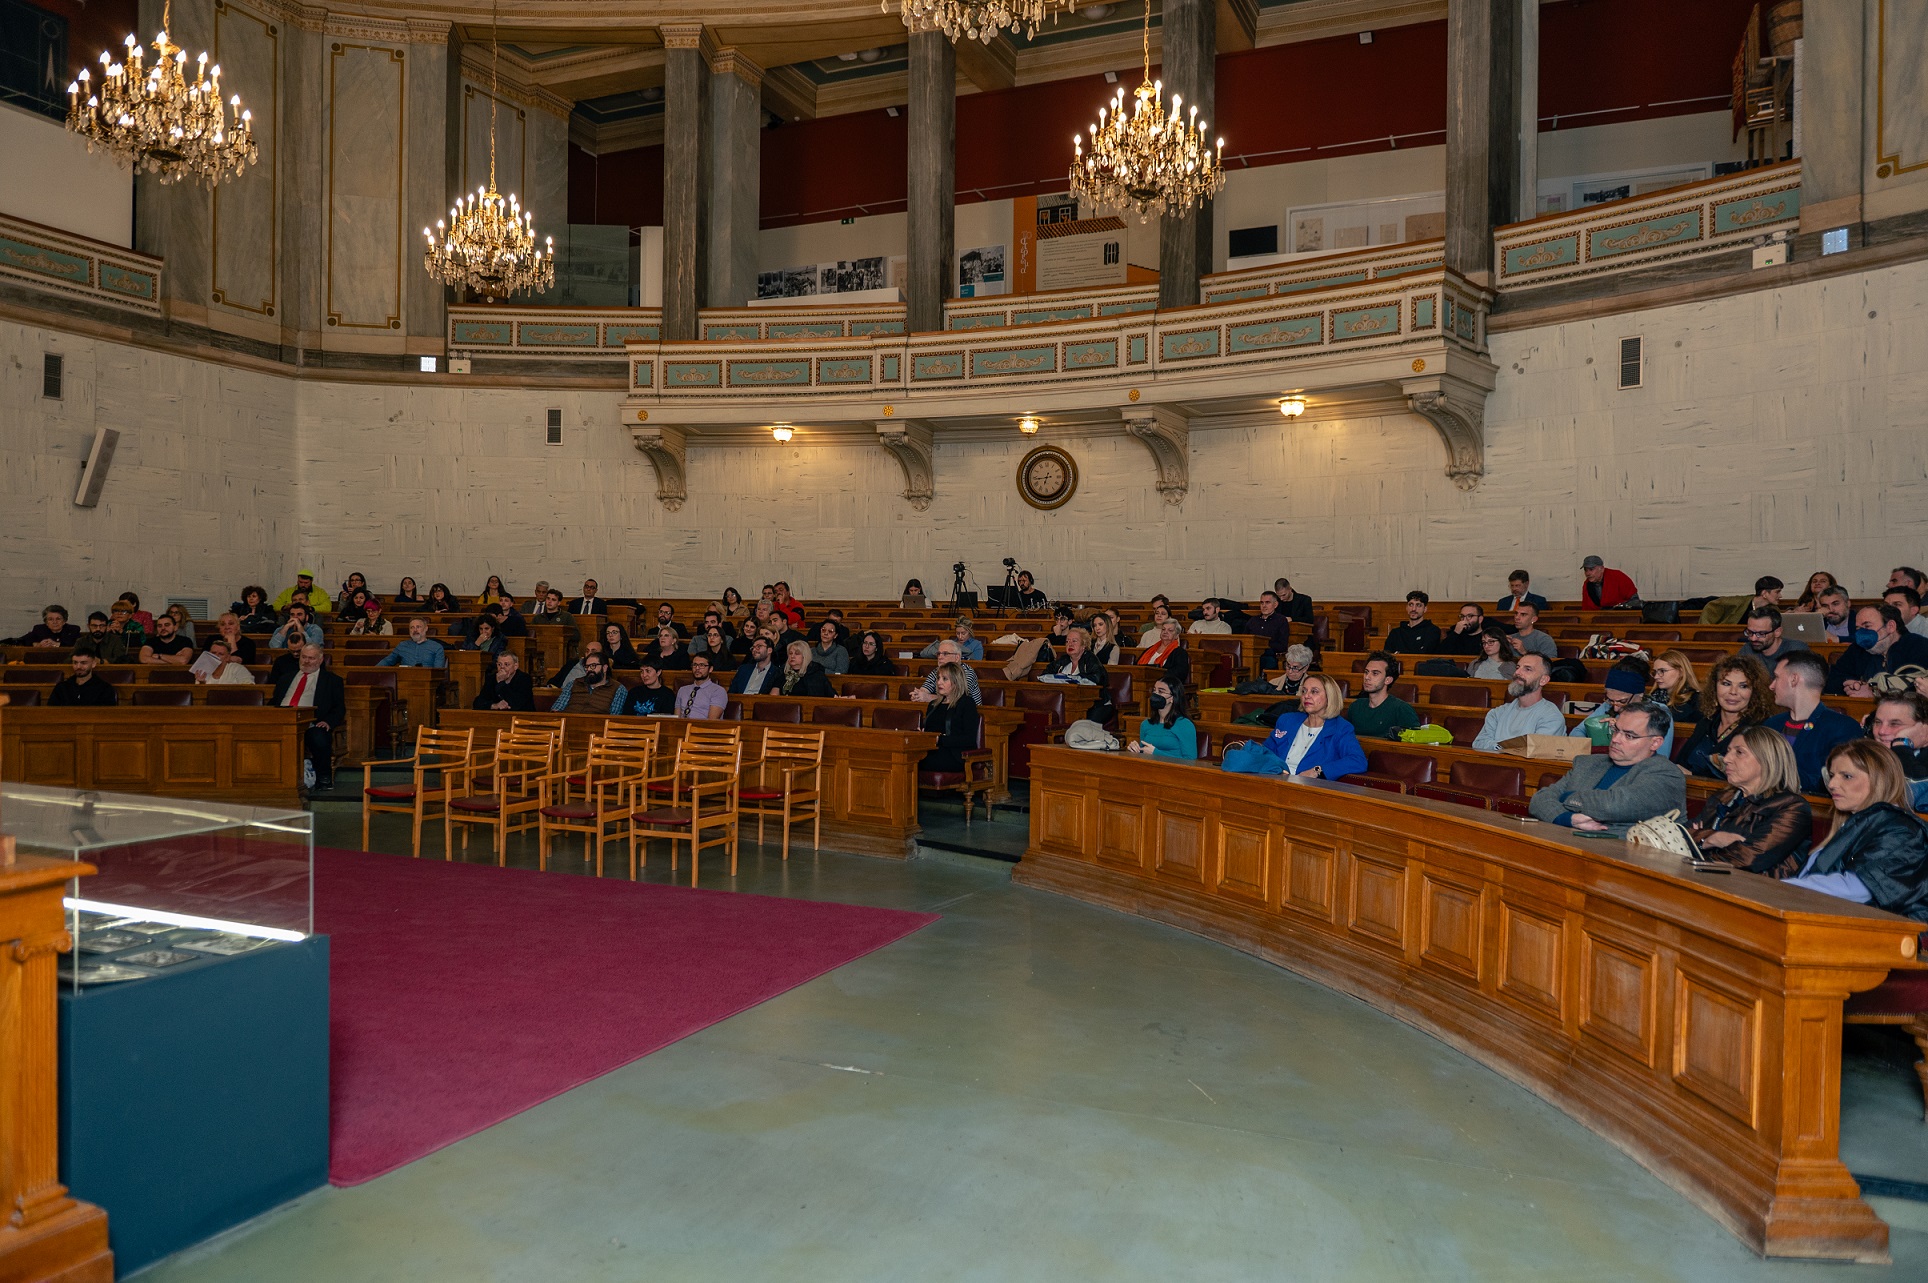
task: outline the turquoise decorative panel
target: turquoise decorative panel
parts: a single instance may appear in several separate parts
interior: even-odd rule
[[[513,346],[512,325],[506,321],[489,321],[457,320],[452,327],[452,342],[457,345],[472,345]]]
[[[1367,276],[1364,270],[1353,272],[1288,283],[1281,283],[1276,286],[1274,292],[1279,295],[1291,294],[1362,282],[1366,280]]]
[[[15,269],[86,287],[93,284],[90,259],[0,235],[0,263]]]
[[[1470,341],[1475,340],[1477,316],[1473,311],[1462,306],[1455,309],[1454,330],[1458,337]]]
[[[1443,265],[1441,260],[1433,260],[1421,263],[1377,268],[1372,277],[1377,280],[1391,279],[1412,274],[1438,270]]]
[[[1220,334],[1217,327],[1206,329],[1167,334],[1161,336],[1161,360],[1168,361],[1218,356],[1220,352]]]
[[[806,359],[777,361],[730,361],[729,366],[729,387],[786,386],[809,385],[811,381],[811,362]]]
[[[773,340],[806,337],[843,337],[843,323],[833,321],[819,322],[772,323],[767,326],[767,337]]]
[[[1067,343],[1064,348],[1064,367],[1067,372],[1075,370],[1091,370],[1118,366],[1118,344],[1116,339],[1081,343]]]
[[[1091,318],[1091,308],[1087,305],[1030,310],[1013,313],[1012,318],[1013,323],[1022,325]]]
[[[761,338],[757,324],[705,324],[703,337],[705,341],[720,340],[755,340]]]
[[[1145,364],[1148,359],[1148,347],[1147,336],[1140,334],[1135,334],[1128,337],[1127,351],[1129,364]]]
[[[664,390],[687,388],[716,388],[721,386],[721,363],[713,361],[689,362],[685,361],[666,361],[664,365]]]
[[[1578,261],[1579,239],[1578,232],[1542,241],[1506,248],[1503,259],[1503,272],[1509,275],[1574,264]]]
[[[654,363],[647,361],[633,362],[632,386],[642,388],[652,387],[653,383]]]
[[[1270,290],[1264,284],[1233,289],[1208,292],[1203,300],[1207,303],[1222,303],[1266,296]]]
[[[850,337],[866,337],[876,335],[903,335],[906,331],[906,323],[897,321],[861,322],[852,321],[849,326]]]
[[[1338,310],[1332,313],[1332,332],[1334,341],[1348,340],[1395,335],[1399,332],[1401,306],[1396,304]]]
[[[882,380],[886,382],[896,382],[900,377],[900,359],[896,354],[882,356],[880,360],[880,375]]]
[[[949,328],[955,330],[968,330],[988,328],[1003,328],[1006,323],[1004,314],[999,313],[957,316],[950,319]]]
[[[1414,299],[1414,320],[1413,325],[1415,329],[1426,329],[1435,327],[1437,323],[1437,303],[1435,295]]]
[[[963,379],[965,359],[962,352],[935,355],[919,355],[912,358],[911,377],[913,382]]]
[[[660,327],[656,325],[628,324],[611,324],[604,327],[604,346],[617,347],[628,341],[655,341],[660,339]]]
[[[858,358],[820,358],[818,362],[818,382],[822,384],[867,384],[871,382],[871,363],[868,357]]]
[[[978,351],[972,354],[972,375],[978,377],[1050,373],[1056,371],[1057,350],[1053,345],[1012,349]]]
[[[1156,299],[1144,299],[1101,305],[1098,309],[1098,316],[1113,316],[1155,310],[1156,306]]]
[[[1318,344],[1323,341],[1323,320],[1319,313],[1230,327],[1228,331],[1228,351],[1232,354]]]
[[[1591,231],[1588,241],[1588,257],[1595,260],[1676,244],[1694,242],[1702,237],[1702,222],[1700,209],[1683,212]]]
[[[1713,228],[1716,235],[1750,231],[1762,225],[1798,218],[1801,202],[1801,187],[1794,186],[1777,191],[1720,203],[1713,206]]]
[[[520,344],[526,347],[586,347],[593,348],[598,346],[598,333],[596,324],[524,323],[518,325]]]
[[[154,302],[157,288],[157,279],[153,273],[131,270],[103,260],[100,265],[100,285],[104,290]]]

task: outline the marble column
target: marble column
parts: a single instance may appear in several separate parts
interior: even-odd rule
[[[1860,244],[1863,211],[1868,14],[1866,0],[1833,0],[1804,8],[1801,99],[1802,191],[1801,231],[1818,232],[1843,227],[1850,228],[1850,244]]]
[[[199,325],[207,324],[212,280],[212,198],[208,188],[195,180],[163,185],[155,174],[143,173],[135,177],[134,218],[134,249],[167,260],[161,293],[170,320]],[[215,48],[213,0],[183,0],[172,7],[170,39],[188,52],[190,74],[197,54]],[[139,0],[137,33],[148,54],[148,66],[153,65],[152,35],[162,28],[163,0]],[[252,171],[243,177],[259,177]]]
[[[1518,181],[1515,220],[1534,218],[1538,211],[1538,144],[1540,37],[1540,0],[1517,0],[1519,7],[1518,72],[1515,78],[1518,132],[1517,159]]]
[[[712,129],[709,197],[707,298],[713,307],[741,307],[756,295],[760,221],[760,157],[762,69],[736,49],[722,49],[711,62],[710,103]]]
[[[662,337],[670,342],[698,339],[698,312],[707,303],[710,74],[704,29],[694,25],[661,27],[666,56],[664,164],[663,308]]]
[[[1180,113],[1189,120],[1193,105],[1208,123],[1208,133],[1215,138],[1215,68],[1217,20],[1215,0],[1166,0],[1161,16],[1161,75],[1167,94],[1180,97]],[[1159,307],[1164,308],[1196,305],[1200,300],[1200,278],[1211,271],[1213,246],[1213,205],[1209,202],[1202,206],[1166,211],[1160,222],[1159,266],[1160,270]]]
[[[427,273],[421,261],[424,242],[417,233],[443,216],[453,197],[446,186],[447,162],[443,147],[449,134],[447,118],[450,80],[460,81],[459,63],[451,64],[449,34],[437,24],[411,23],[404,116],[408,138],[426,140],[420,145],[407,147],[403,222],[405,248],[401,258],[406,353],[413,356],[445,353],[447,286]]]
[[[1493,228],[1516,220],[1520,206],[1520,99],[1515,87],[1520,71],[1521,10],[1516,0],[1448,0],[1445,265],[1476,283],[1489,286],[1493,280],[1492,235]]]
[[[955,51],[942,32],[918,30],[909,37],[907,310],[910,332],[938,331],[944,327],[943,302],[954,293],[955,145]]]

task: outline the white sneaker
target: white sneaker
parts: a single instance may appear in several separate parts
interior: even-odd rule
[[[312,760],[303,759],[303,787],[307,790],[313,790],[316,782],[316,773]]]

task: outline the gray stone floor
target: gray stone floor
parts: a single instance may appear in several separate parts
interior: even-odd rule
[[[939,912],[938,924],[385,1177],[351,1190],[325,1190],[140,1274],[149,1283],[603,1280],[1572,1280],[1928,1279],[1928,1204],[1878,1200],[1894,1231],[1892,1268],[1765,1262],[1625,1156],[1542,1102],[1428,1037],[1361,1004],[1212,942],[1010,884],[1010,864],[939,851],[904,864],[806,850],[787,863],[746,845],[740,877],[706,874],[706,886]],[[1844,1129],[1851,1166],[1928,1182],[1928,1137],[1908,1048],[1877,1035],[1851,1059]],[[356,847],[360,820],[350,804],[322,805],[318,841]],[[1024,814],[974,824],[969,842],[1021,848]],[[966,841],[954,807],[929,806],[933,838]],[[406,828],[378,824],[378,849],[406,850]],[[555,876],[580,874],[565,856]]]

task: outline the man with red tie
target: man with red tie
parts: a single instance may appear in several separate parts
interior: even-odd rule
[[[313,709],[315,717],[306,730],[304,748],[304,785],[312,791],[330,790],[333,786],[333,729],[346,721],[345,686],[341,678],[325,668],[323,648],[311,644],[303,647],[298,667],[284,675],[273,691],[272,701],[275,706]]]

